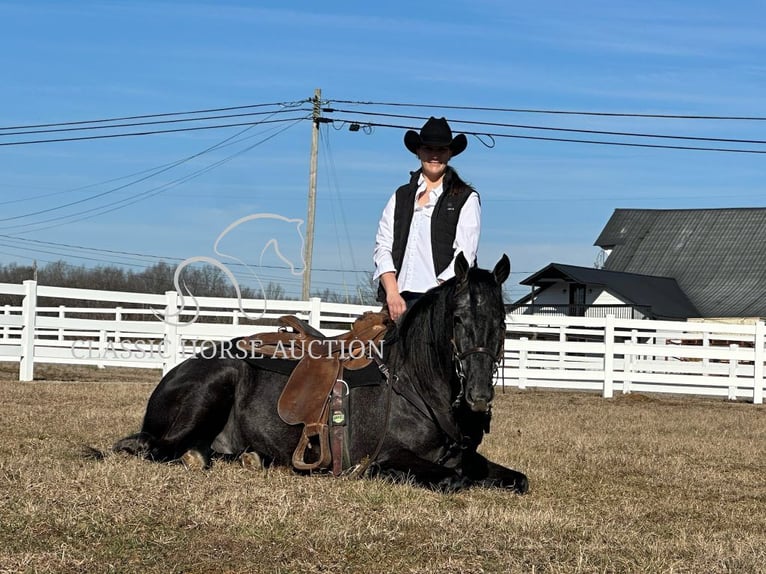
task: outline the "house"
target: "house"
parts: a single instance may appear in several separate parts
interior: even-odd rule
[[[681,289],[675,279],[611,271],[553,263],[520,283],[532,287],[531,293],[513,304],[516,309],[524,305],[524,312],[534,314],[561,314],[573,316],[601,316],[613,314],[619,317],[680,320],[692,316],[698,316],[698,312]]]
[[[541,312],[545,306],[566,310],[566,314],[604,314],[602,307],[629,308],[632,312],[628,316],[666,319],[766,317],[766,208],[727,208],[721,209],[648,210],[642,209],[616,209],[594,244],[604,249],[606,258],[601,270],[552,263],[520,283],[531,287],[531,293],[513,304],[515,312]]]

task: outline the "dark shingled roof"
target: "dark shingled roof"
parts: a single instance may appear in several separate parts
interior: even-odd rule
[[[524,285],[541,285],[561,280],[595,286],[600,286],[631,304],[651,307],[653,318],[660,319],[683,319],[700,315],[678,285],[675,279],[611,271],[600,269],[552,263],[540,271],[522,281]]]
[[[766,298],[763,291],[766,286],[766,208],[729,208],[719,209],[659,210],[619,209],[615,211],[595,243],[599,247],[612,250],[605,263],[605,270],[674,278],[703,317],[766,317]]]

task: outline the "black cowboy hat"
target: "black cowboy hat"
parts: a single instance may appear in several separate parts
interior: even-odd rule
[[[444,117],[438,119],[432,116],[426,122],[421,129],[419,134],[413,130],[408,130],[404,136],[404,143],[408,150],[416,154],[419,147],[423,146],[436,147],[448,147],[452,153],[452,157],[456,156],[466,149],[468,143],[467,138],[464,134],[460,134],[453,138],[451,128]]]

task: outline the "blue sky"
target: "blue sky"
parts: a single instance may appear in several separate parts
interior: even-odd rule
[[[469,136],[469,149],[452,163],[481,193],[484,220],[478,263],[489,268],[505,251],[513,261],[510,292],[514,299],[527,291],[517,283],[551,262],[593,266],[599,250],[592,245],[615,208],[763,207],[766,155],[605,145],[527,139],[541,137],[766,151],[764,144],[714,140],[766,140],[766,121],[482,111],[468,108],[598,112],[668,116],[765,117],[766,37],[762,31],[766,5],[759,1],[546,2],[537,4],[501,1],[386,2],[148,2],[0,1],[0,65],[4,75],[0,98],[0,128],[304,101],[320,87],[327,107],[348,112],[323,113],[335,122],[321,125],[312,288],[350,292],[372,267],[371,255],[377,221],[387,198],[418,164],[401,142],[405,129],[377,126],[351,133],[349,121],[419,127],[428,115],[446,116],[457,131],[502,134],[494,138]],[[231,223],[259,212],[306,219],[311,124],[310,120],[82,141],[0,146],[0,263],[66,260],[78,265],[119,264],[137,270],[162,258],[174,264],[185,258],[212,256],[215,241]],[[254,266],[262,279],[282,282],[290,292],[299,293],[300,282],[271,251],[260,260],[261,249],[274,237],[291,260],[301,250],[292,225],[254,218],[221,239],[222,252]],[[281,112],[174,126],[205,125],[309,117],[306,104],[294,108],[266,107],[240,111]],[[665,139],[523,128],[508,125],[706,138],[711,140]],[[8,135],[17,130],[0,129],[0,144],[44,138],[40,135]],[[50,132],[44,137],[73,137],[105,132]],[[232,266],[243,283],[252,284],[246,267]],[[389,106],[343,101],[430,105],[435,107]],[[173,123],[118,130],[170,129]]]

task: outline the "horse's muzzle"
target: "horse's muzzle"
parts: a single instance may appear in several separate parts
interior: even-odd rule
[[[490,403],[484,399],[480,399],[475,401],[467,401],[472,411],[478,413],[485,413],[489,411]]]
[[[470,391],[466,396],[466,402],[470,408],[472,412],[479,413],[486,413],[490,411],[493,396],[486,397],[486,396],[475,397],[471,396]]]

